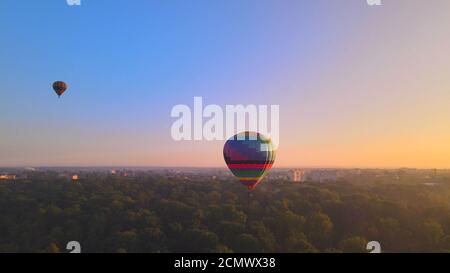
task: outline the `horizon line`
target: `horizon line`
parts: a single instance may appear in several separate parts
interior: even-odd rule
[[[169,166],[147,165],[85,165],[13,165],[9,166],[0,166],[0,169],[17,169],[24,168],[22,169],[31,168],[114,168],[170,168],[179,168],[202,169],[229,169],[225,166],[175,166],[177,165]],[[405,169],[433,170],[450,170],[450,167],[446,168],[430,167],[411,167],[405,166],[397,167],[387,166],[389,167],[377,166],[278,166],[280,167],[275,166],[270,169],[384,169],[388,170]]]

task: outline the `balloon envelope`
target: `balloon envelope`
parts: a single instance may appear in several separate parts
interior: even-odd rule
[[[59,81],[57,81],[53,83],[53,88],[55,92],[58,96],[59,98],[67,89],[67,84],[65,82]]]
[[[231,171],[240,181],[244,185],[250,190],[254,189],[261,181],[267,172],[272,166],[274,162],[276,152],[270,139],[256,132],[242,132],[232,137],[225,143],[223,152],[225,161]]]

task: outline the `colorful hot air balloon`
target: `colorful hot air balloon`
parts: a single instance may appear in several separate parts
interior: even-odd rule
[[[246,131],[238,134],[229,139],[225,144],[223,152],[225,161],[231,171],[240,181],[244,185],[250,190],[254,189],[261,181],[266,173],[272,166],[274,162],[276,151],[270,139],[256,132],[250,132]]]
[[[66,83],[61,81],[57,81],[53,83],[53,88],[56,93],[58,96],[59,97],[65,92],[68,87]]]

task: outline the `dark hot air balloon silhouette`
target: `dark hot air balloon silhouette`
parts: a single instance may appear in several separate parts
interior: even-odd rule
[[[254,189],[261,181],[272,166],[273,165],[276,153],[274,146],[270,139],[259,133],[246,131],[238,134],[232,137],[225,143],[223,151],[224,158],[227,165],[233,174],[238,178],[241,183],[247,187],[249,191]]]
[[[53,88],[55,92],[58,96],[59,97],[66,91],[68,87],[66,83],[61,81],[57,81],[53,83]]]

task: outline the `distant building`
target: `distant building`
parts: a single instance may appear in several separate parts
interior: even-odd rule
[[[120,170],[113,170],[111,171],[111,175],[116,175],[122,177],[130,177],[134,176],[134,172],[130,170],[122,169]]]
[[[306,180],[306,172],[303,170],[298,169],[294,169],[293,171],[292,169],[292,178],[293,182],[302,182]]]
[[[308,175],[309,180],[313,181],[322,182],[336,181],[338,178],[338,172],[335,170],[328,170],[324,169],[322,170],[318,169],[320,170],[315,170],[311,171]]]
[[[76,183],[79,179],[78,175],[73,175],[71,178],[72,182]]]
[[[14,174],[1,174],[0,176],[0,180],[14,180],[16,179],[16,175]]]

